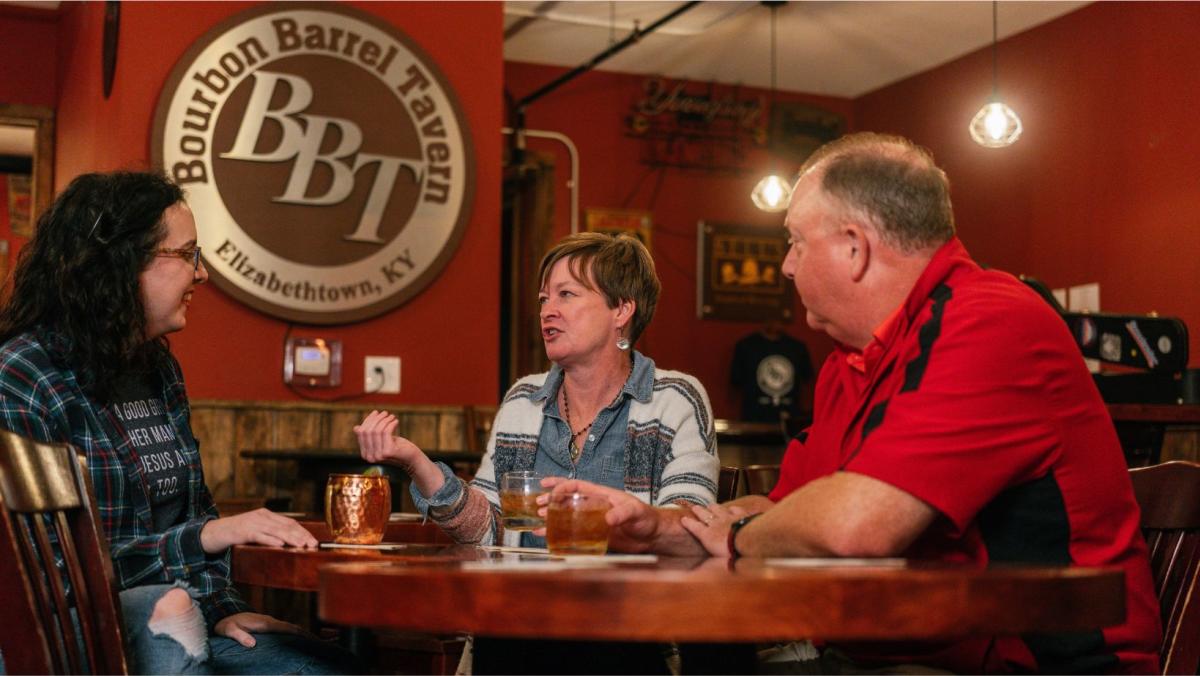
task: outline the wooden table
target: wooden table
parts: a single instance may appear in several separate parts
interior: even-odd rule
[[[403,543],[453,544],[453,539],[431,521],[407,519],[390,521],[385,529],[384,542]],[[321,515],[307,515],[297,518],[298,523],[305,528],[320,542],[333,542],[333,537],[327,524]]]
[[[1124,618],[1124,574],[1118,569],[1039,567],[998,567],[986,570],[940,565],[863,566],[834,564],[800,569],[744,558],[730,567],[725,560],[660,559],[656,562],[565,570],[518,570],[467,565],[444,552],[423,562],[418,555],[401,561],[383,557],[318,566],[320,618],[344,625],[441,632],[464,631],[493,637],[631,641],[748,642],[815,637],[831,640],[935,639],[1085,629],[1119,624]]]
[[[705,642],[737,643],[705,653],[702,663],[735,673],[753,669],[753,643],[811,637],[833,640],[939,639],[1085,629],[1118,624],[1124,617],[1124,574],[1118,569],[1039,567],[1000,567],[984,570],[954,566],[898,562],[855,565],[838,562],[800,568],[760,560],[688,559],[668,558],[562,570],[537,569],[561,564],[547,555],[514,555],[466,545],[411,543],[398,550],[354,549],[303,550],[247,545],[233,548],[233,577],[236,582],[317,592],[317,614],[322,620],[350,628],[348,635],[357,636],[361,627],[443,636],[466,632],[476,634],[477,665],[496,663],[498,671],[522,670],[507,660],[539,647],[567,656],[584,649],[590,660],[613,652],[604,641],[637,641],[621,645],[623,650],[672,640],[689,649],[704,648]],[[511,644],[513,639],[580,641],[585,643]],[[508,569],[515,558],[533,566],[523,570]]]
[[[255,545],[238,545],[233,548],[231,559],[231,577],[233,582],[256,587],[305,591],[317,591],[317,571],[320,566],[333,562],[346,561],[378,560],[385,557],[417,556],[426,561],[439,554],[464,557],[478,556],[476,547],[466,547],[457,553],[445,554],[456,549],[451,538],[431,522],[389,522],[385,533],[384,542],[401,543],[412,549],[408,552],[387,552],[369,549],[301,549],[286,547],[270,547]],[[311,532],[319,542],[329,542],[333,539],[326,524],[311,518],[300,518],[299,523]]]
[[[1200,424],[1200,404],[1107,404],[1108,411],[1115,422],[1153,422],[1171,424]]]
[[[305,594],[283,594],[288,611],[300,613],[310,621],[316,617],[312,595],[318,588],[317,570],[322,566],[336,561],[397,560],[413,558],[423,561],[434,561],[441,557],[480,558],[481,552],[478,548],[456,546],[445,532],[431,522],[390,522],[385,532],[385,541],[405,544],[405,551],[397,553],[366,549],[302,549],[248,545],[239,545],[232,548],[231,579],[246,588],[250,605],[263,612],[267,588]],[[464,645],[462,638],[417,632],[403,635],[392,633],[387,636],[388,648],[383,652],[389,658],[374,666],[383,670],[373,673],[453,673]],[[358,627],[347,627],[339,634],[342,645],[363,659],[365,663],[374,663],[379,651],[374,633]],[[330,542],[332,538],[325,522],[308,516],[297,520],[321,542]],[[292,618],[301,622],[301,615]]]
[[[1107,408],[1113,420],[1130,468],[1160,463],[1163,443],[1167,428],[1174,425],[1200,425],[1200,404],[1108,404]]]

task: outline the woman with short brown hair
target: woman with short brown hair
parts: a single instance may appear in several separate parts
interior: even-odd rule
[[[657,369],[653,361],[632,348],[652,318],[661,288],[649,252],[637,238],[588,232],[568,235],[547,253],[540,264],[540,322],[547,355],[554,365],[549,372],[522,378],[509,390],[498,413],[479,472],[469,484],[456,477],[447,465],[432,462],[414,443],[393,435],[399,421],[389,413],[374,411],[355,429],[363,457],[370,462],[386,462],[400,466],[411,475],[415,505],[460,542],[541,546],[540,537],[505,532],[499,519],[498,478],[508,471],[533,470],[544,476],[572,476],[627,491],[650,505],[714,502],[719,469],[710,404],[701,383],[684,373]]]

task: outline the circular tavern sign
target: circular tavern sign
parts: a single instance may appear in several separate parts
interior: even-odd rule
[[[454,252],[466,226],[474,189],[473,155],[466,120],[452,90],[429,57],[394,27],[364,12],[334,4],[308,5],[269,4],[236,15],[206,33],[177,63],[159,99],[152,136],[152,157],[186,192],[197,222],[204,261],[218,287],[251,307],[286,320],[323,324],[357,321],[386,312],[416,295],[436,277]]]

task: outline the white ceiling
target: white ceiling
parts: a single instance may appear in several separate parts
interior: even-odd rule
[[[783,90],[854,98],[989,45],[992,37],[992,3],[984,1],[895,1],[891,2],[791,0],[776,9],[777,58],[777,87]],[[704,1],[597,67],[604,70],[763,87],[770,87],[770,8],[757,1]],[[678,1],[505,0],[504,9],[504,59],[573,67],[584,63],[629,34],[636,24],[645,27],[686,3]],[[998,3],[998,35],[1001,40],[1089,4],[1085,1],[1046,0],[1028,1],[1004,0]],[[53,9],[60,3],[47,0],[0,0],[4,4]]]
[[[849,2],[795,1],[780,5],[777,11],[777,88],[784,90],[853,98],[947,62],[992,43],[992,2]],[[598,67],[603,70],[764,87],[770,87],[770,8],[758,2],[721,2],[699,4]],[[554,2],[506,0],[504,59],[573,67],[584,63],[630,33],[635,23],[645,28],[685,2],[641,1]],[[1091,3],[1074,1],[1019,2],[1007,1],[998,4],[998,33],[1001,40]]]

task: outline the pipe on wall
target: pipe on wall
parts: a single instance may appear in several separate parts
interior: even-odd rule
[[[524,137],[543,138],[561,142],[567,148],[571,165],[571,173],[567,183],[571,196],[570,226],[572,235],[578,232],[579,197],[579,163],[577,147],[569,137],[559,132],[544,130],[522,129],[519,133],[511,127],[501,127],[501,133],[509,135],[517,133],[516,143],[518,148],[524,148]]]

